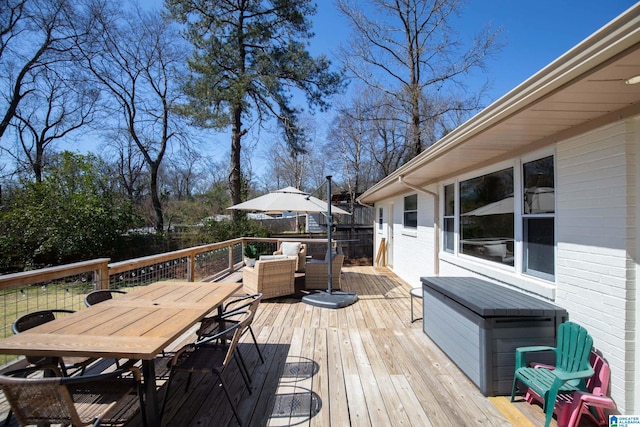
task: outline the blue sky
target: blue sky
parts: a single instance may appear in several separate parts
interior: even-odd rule
[[[504,40],[507,44],[497,58],[489,63],[489,71],[493,77],[493,100],[499,98],[549,64],[636,3],[630,0],[536,0],[532,1],[512,0],[471,0],[466,14],[469,21],[478,25],[484,22],[492,22],[495,27],[502,27]]]
[[[478,72],[468,80],[471,91],[477,88],[487,80],[491,80],[491,87],[483,101],[484,107],[501,97],[556,59],[636,3],[631,0],[467,0],[459,19],[451,25],[459,32],[462,38],[470,37],[489,23],[494,29],[502,28],[501,42],[506,46],[494,57],[487,60],[485,73]],[[313,17],[315,37],[310,48],[313,55],[324,53],[337,65],[335,54],[340,44],[348,41],[351,31],[346,20],[339,15],[333,0],[317,0],[317,14]],[[265,144],[259,144],[252,156],[254,172],[261,176],[264,172],[264,161],[268,163]],[[322,126],[331,120],[332,113],[315,115],[318,125]],[[140,0],[143,5],[153,8],[162,8],[162,0]],[[218,135],[215,139],[219,140],[222,148],[228,151],[228,137]],[[262,138],[274,139],[263,134]],[[222,158],[226,160],[226,153]]]
[[[488,96],[488,101],[494,101],[514,88],[636,3],[632,0],[467,0],[461,11],[462,17],[452,26],[460,32],[461,37],[470,36],[486,25],[502,29],[502,40],[506,45],[495,57],[488,60],[486,73],[493,82],[493,86]],[[325,53],[332,59],[340,43],[348,40],[351,31],[346,20],[339,15],[333,0],[317,0],[317,15],[313,18],[316,37],[312,42],[311,49],[313,54]],[[163,0],[139,0],[147,7],[162,8]],[[483,81],[486,76],[478,75],[478,80]],[[367,4],[366,0],[361,0],[361,4]]]
[[[459,20],[452,26],[458,30],[461,37],[472,35],[489,23],[494,29],[502,28],[502,42],[507,45],[494,57],[487,61],[487,74],[493,82],[487,101],[491,102],[501,97],[576,45],[637,2],[628,0],[467,0]],[[312,43],[313,53],[323,52],[331,57],[340,43],[348,40],[350,32],[347,22],[338,16],[333,0],[318,0],[318,12],[314,19],[314,30],[317,38]],[[478,81],[484,81],[486,76],[481,76],[478,72]]]

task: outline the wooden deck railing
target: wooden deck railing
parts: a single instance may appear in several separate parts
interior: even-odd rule
[[[84,307],[84,295],[95,289],[119,289],[143,286],[161,280],[214,281],[232,273],[242,267],[242,253],[244,246],[253,241],[263,253],[270,253],[276,250],[280,241],[290,240],[303,241],[309,244],[318,245],[326,244],[324,239],[297,239],[253,238],[245,237],[171,252],[118,262],[110,263],[108,258],[103,258],[36,270],[4,275],[0,275],[0,337],[11,335],[11,324],[18,316],[37,310],[59,308],[77,310]],[[0,366],[8,361],[0,355]]]

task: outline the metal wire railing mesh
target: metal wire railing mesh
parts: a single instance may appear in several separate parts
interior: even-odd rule
[[[176,257],[177,258],[140,267],[132,268],[126,271],[109,275],[109,289],[120,289],[147,285],[154,282],[166,280],[187,280],[188,276],[188,266],[189,256]]]
[[[225,247],[221,248],[217,248],[209,251],[199,253],[194,256],[194,280],[197,281],[203,280],[220,274],[220,273],[229,269],[229,247]]]
[[[233,263],[234,265],[240,263],[242,260],[242,244],[243,243],[239,242],[233,245]]]
[[[0,338],[12,335],[11,325],[20,316],[34,311],[48,309],[59,309],[78,310],[85,307],[84,298],[92,290],[104,287],[127,290],[165,280],[188,281],[212,280],[232,271],[242,265],[243,257],[242,250],[247,241],[238,239],[200,247],[107,265],[108,259],[94,260],[72,266],[63,266],[39,271],[40,275],[30,274],[33,272],[20,273],[20,278],[13,279],[5,275],[0,287]],[[256,246],[259,254],[272,254],[277,248],[277,240],[260,241],[251,239],[250,243]],[[0,365],[6,364],[17,357],[0,355]],[[29,283],[23,286],[16,286],[16,283]],[[46,281],[43,277],[55,277]]]
[[[0,290],[0,307],[2,307],[0,329],[0,336],[5,337],[12,334],[12,323],[20,317],[31,312],[44,309],[59,309],[78,310],[84,307],[84,298],[86,294],[94,289],[96,281],[94,273],[89,272],[17,288]],[[0,366],[16,357],[0,355]]]
[[[255,246],[259,255],[272,255],[278,248],[278,241],[257,241],[250,243]]]

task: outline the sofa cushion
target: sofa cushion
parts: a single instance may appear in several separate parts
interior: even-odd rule
[[[285,259],[289,257],[285,255],[261,255],[259,258],[260,261],[268,260]]]
[[[297,256],[300,251],[301,243],[299,242],[282,242],[281,245],[281,250],[283,255],[288,256]]]

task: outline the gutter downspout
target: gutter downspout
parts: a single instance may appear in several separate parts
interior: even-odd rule
[[[439,195],[433,192],[406,182],[403,175],[398,176],[398,182],[399,182],[406,187],[430,196],[434,197],[434,272],[435,276],[439,276],[439,250],[440,252],[439,244],[440,238],[439,215]]]

